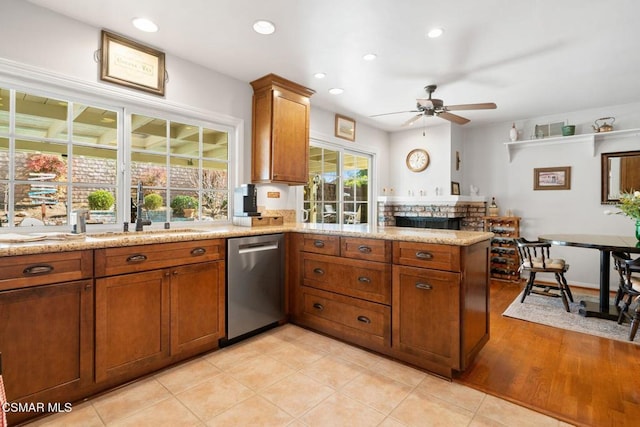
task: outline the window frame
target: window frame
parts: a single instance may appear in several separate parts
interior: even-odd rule
[[[91,225],[90,232],[98,232],[122,229],[122,223],[129,218],[131,190],[125,177],[126,165],[130,158],[130,152],[127,148],[129,138],[127,131],[129,126],[126,111],[134,111],[169,118],[173,121],[197,123],[206,128],[226,131],[228,136],[227,167],[227,196],[228,204],[226,220],[190,222],[190,225],[230,223],[232,212],[232,190],[237,184],[237,169],[236,160],[238,156],[239,144],[244,134],[244,120],[227,115],[160,100],[122,90],[59,75],[30,66],[7,61],[0,59],[0,87],[13,91],[50,97],[70,103],[77,103],[95,107],[103,106],[107,109],[118,111],[118,124],[117,173],[116,180],[118,212],[115,224]],[[9,134],[0,136],[15,140],[15,101],[11,102],[9,118]],[[35,227],[29,227],[29,231],[69,231],[70,226],[66,224],[58,226],[54,225]],[[0,231],[27,231],[11,224],[11,227],[1,227]],[[12,219],[14,207],[13,194],[9,194],[8,202]],[[9,182],[12,186],[15,175],[11,171]],[[163,228],[163,224],[153,224],[151,228]],[[15,168],[14,162],[9,162],[11,170]],[[15,150],[15,144],[10,144],[10,150]],[[69,124],[70,112],[67,113],[67,124]],[[70,180],[69,187],[76,185]],[[71,213],[72,209],[68,209],[67,216]],[[67,149],[73,146],[67,143]],[[68,165],[68,173],[72,166]]]
[[[373,199],[374,195],[376,154],[368,151],[337,144],[311,137],[310,139],[309,150],[313,147],[330,150],[338,152],[338,169],[337,173],[338,181],[338,185],[340,190],[338,200],[335,202],[338,208],[336,214],[338,219],[334,224],[344,225],[344,206],[345,202],[344,191],[344,158],[345,154],[355,155],[368,158],[369,162],[369,169],[367,195],[367,215],[368,221],[366,224],[377,224],[377,218],[374,214],[377,209],[377,202]],[[304,186],[301,186],[297,198],[299,200],[297,212],[297,222],[304,222],[304,210],[305,206],[304,193]],[[325,222],[319,222],[316,224],[321,224]],[[323,204],[325,203],[323,194]],[[310,156],[310,152],[306,154]]]

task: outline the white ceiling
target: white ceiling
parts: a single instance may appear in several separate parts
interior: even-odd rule
[[[312,105],[344,114],[386,130],[397,130],[413,114],[407,113],[372,119],[367,116],[381,113],[415,109],[415,98],[426,96],[423,89],[428,84],[439,85],[433,97],[443,99],[445,105],[495,101],[497,110],[455,112],[472,120],[467,126],[491,122],[502,122],[638,101],[640,92],[640,3],[636,0],[454,0],[448,1],[412,0],[28,0],[33,3],[95,26],[120,34],[246,82],[274,73],[314,89]],[[148,17],[160,26],[159,32],[151,34],[139,32],[130,24],[133,17]],[[277,24],[276,34],[261,36],[252,31],[255,19],[267,19]],[[426,32],[437,25],[446,30],[440,39],[426,39]],[[361,57],[371,51],[379,56],[374,62],[364,62]],[[346,91],[337,97],[327,92],[330,87],[341,87]],[[313,74],[320,71],[328,74],[324,80],[314,79]],[[443,119],[430,117],[426,124],[440,123]],[[172,73],[170,60],[166,69]]]

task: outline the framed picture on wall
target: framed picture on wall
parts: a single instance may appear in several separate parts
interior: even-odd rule
[[[451,194],[454,195],[460,195],[460,186],[459,182],[451,182]]]
[[[100,78],[105,81],[163,96],[165,91],[165,53],[103,30],[102,35]]]
[[[338,114],[335,114],[335,136],[351,141],[355,141],[355,120]]]
[[[571,172],[571,166],[565,166],[562,167],[534,168],[534,190],[570,190]]]

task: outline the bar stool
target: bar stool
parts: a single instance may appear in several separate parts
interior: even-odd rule
[[[621,324],[625,317],[631,321],[629,337],[629,341],[633,341],[637,332],[640,321],[640,277],[633,274],[640,273],[640,257],[632,260],[627,253],[614,251],[612,254],[616,268],[620,276],[619,288],[616,297],[616,304],[619,308],[618,324]],[[634,301],[636,305],[632,313],[629,313],[629,308]]]
[[[556,259],[550,258],[550,243],[538,241],[529,241],[524,238],[517,238],[516,242],[521,261],[520,272],[526,271],[530,274],[521,299],[522,304],[526,297],[532,293],[545,296],[562,298],[563,304],[567,312],[570,312],[568,301],[573,302],[573,297],[564,275],[569,270],[569,265],[562,259]],[[558,285],[537,283],[535,281],[537,273],[553,273],[557,284]]]

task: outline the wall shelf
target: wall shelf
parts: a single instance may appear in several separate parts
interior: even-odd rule
[[[505,143],[509,162],[511,162],[514,151],[529,147],[573,143],[585,143],[590,149],[591,155],[595,157],[596,151],[596,142],[602,141],[607,139],[616,137],[621,138],[627,137],[640,136],[640,129],[628,129],[615,131],[565,136],[553,137],[541,139],[525,140]]]

